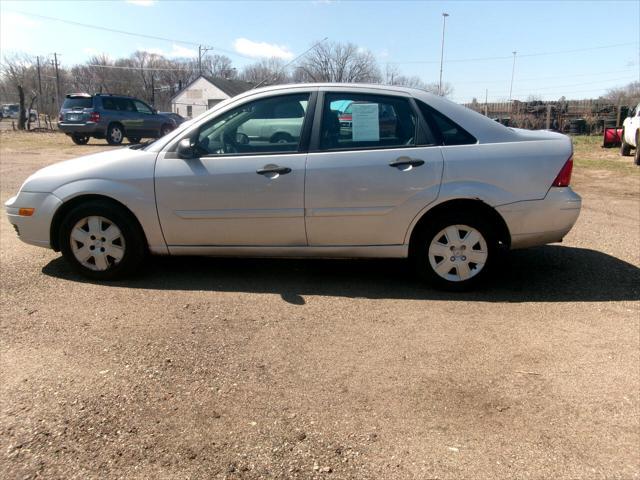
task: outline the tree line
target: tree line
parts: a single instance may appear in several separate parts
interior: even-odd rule
[[[65,68],[45,58],[19,54],[3,59],[0,71],[0,98],[3,103],[20,103],[21,116],[18,123],[23,129],[28,120],[26,112],[34,108],[55,118],[65,94],[75,92],[123,94],[141,98],[161,110],[169,110],[172,97],[200,75],[244,80],[260,86],[288,83],[320,82],[383,83],[421,88],[437,93],[438,84],[428,83],[419,78],[402,75],[397,66],[388,64],[383,68],[371,52],[360,48],[351,43],[337,42],[321,42],[300,59],[290,64],[278,58],[263,59],[241,67],[235,67],[231,59],[225,55],[209,54],[202,56],[200,60],[189,58],[168,58],[162,55],[145,51],[136,51],[128,57],[113,59],[106,55],[93,55],[84,63]],[[450,84],[444,84],[442,94],[449,95],[453,90]]]

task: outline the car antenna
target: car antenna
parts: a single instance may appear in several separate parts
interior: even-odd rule
[[[292,64],[312,50],[322,43],[328,39],[328,37],[324,37],[324,38],[313,45],[308,49],[302,53],[286,64],[271,77],[267,77],[257,84],[250,89],[252,90],[257,88],[266,82],[271,79],[275,79],[279,73],[287,67]]]

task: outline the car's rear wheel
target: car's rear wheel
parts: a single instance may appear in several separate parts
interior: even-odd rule
[[[124,138],[124,131],[123,127],[119,124],[112,124],[108,126],[106,140],[111,145],[120,145]]]
[[[621,156],[629,156],[631,151],[631,145],[630,145],[625,142],[624,135],[624,130],[622,134],[620,152]]]
[[[141,140],[141,137],[127,137],[128,141],[132,144],[139,144]]]
[[[124,209],[110,203],[101,201],[92,201],[74,207],[63,220],[59,232],[59,243],[63,256],[79,273],[92,279],[107,280],[123,277],[135,271],[145,257],[146,250],[143,232],[135,219]]]
[[[84,145],[88,143],[90,137],[87,135],[80,135],[76,134],[71,137],[73,142],[78,145]]]
[[[460,213],[434,218],[421,228],[412,242],[411,251],[412,261],[419,276],[438,288],[459,291],[467,290],[478,285],[488,277],[498,254],[498,241],[490,223],[479,217]]]

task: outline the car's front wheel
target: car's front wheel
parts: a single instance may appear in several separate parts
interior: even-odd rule
[[[476,286],[488,276],[498,253],[498,242],[490,224],[481,218],[462,214],[457,215],[453,214],[432,219],[419,230],[412,244],[411,254],[415,269],[420,277],[439,288],[458,291],[467,290]]]
[[[160,132],[160,137],[162,137],[168,134],[172,131],[173,131],[173,127],[170,125],[165,124],[165,125],[162,126]]]
[[[78,272],[92,279],[107,280],[118,278],[134,272],[144,258],[146,250],[143,232],[135,219],[124,209],[110,203],[101,201],[91,201],[72,208],[63,219],[59,233],[59,243],[63,256]]]
[[[621,145],[620,152],[621,156],[629,156],[631,151],[631,145],[630,145],[626,143],[624,137],[625,139],[624,131],[622,132],[621,141]]]
[[[132,144],[139,144],[141,140],[141,137],[127,137],[128,141]]]

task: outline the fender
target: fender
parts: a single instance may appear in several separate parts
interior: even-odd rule
[[[168,255],[168,250],[161,230],[156,208],[153,181],[143,182],[127,182],[96,178],[89,178],[71,182],[63,185],[56,189],[53,194],[61,200],[63,204],[74,198],[86,195],[95,195],[107,197],[126,206],[138,220],[146,236],[149,248],[152,253]]]

